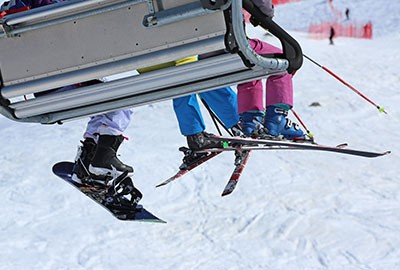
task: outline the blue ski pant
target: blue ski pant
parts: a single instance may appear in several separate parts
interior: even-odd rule
[[[214,112],[227,128],[230,128],[239,122],[237,103],[237,94],[229,87],[222,88],[206,92],[200,93],[200,98],[202,98]],[[181,134],[186,136],[195,134],[204,131],[206,127],[199,105],[196,94],[190,95],[174,99],[173,104],[174,110],[178,121]]]

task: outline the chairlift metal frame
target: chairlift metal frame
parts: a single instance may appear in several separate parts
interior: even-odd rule
[[[299,69],[302,63],[302,53],[299,44],[272,20],[264,16],[250,0],[156,0],[73,0],[5,16],[0,21],[0,113],[15,121],[51,124],[125,108],[133,107],[236,84]],[[252,15],[252,22],[266,28],[282,42],[283,55],[259,55],[249,46],[243,24],[242,7]],[[172,61],[193,55],[208,56],[186,65],[169,67],[141,74],[67,91],[48,91],[63,87]]]

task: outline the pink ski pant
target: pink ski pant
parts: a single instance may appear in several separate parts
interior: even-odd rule
[[[293,92],[292,75],[287,73],[279,75],[269,76],[266,81],[265,106],[269,106],[275,104],[287,104],[293,107]],[[261,79],[249,82],[238,85],[238,110],[239,114],[248,111],[264,111],[263,92]],[[264,42],[257,39],[250,39],[249,43],[256,53],[261,54],[282,53],[281,49]]]

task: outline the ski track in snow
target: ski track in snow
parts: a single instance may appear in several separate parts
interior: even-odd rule
[[[180,134],[170,101],[135,108],[134,120],[125,134],[130,138],[120,149],[121,159],[135,166],[135,183],[144,195],[142,202],[147,209],[169,222],[165,225],[117,221],[108,213],[53,175],[51,165],[62,160],[73,160],[86,123],[86,119],[49,126],[13,122],[1,117],[0,124],[2,147],[0,185],[1,206],[0,237],[0,269],[157,269],[161,270],[180,269],[227,269],[232,270],[253,269],[400,269],[400,185],[398,175],[400,162],[398,139],[400,135],[399,49],[400,35],[398,30],[400,5],[398,1],[355,0],[351,2],[334,0],[335,7],[342,9],[349,5],[353,17],[373,20],[375,38],[371,40],[337,38],[334,46],[329,46],[327,40],[310,40],[303,32],[290,32],[300,43],[305,54],[330,69],[387,110],[388,114],[381,114],[371,105],[316,66],[305,59],[302,69],[294,77],[296,111],[315,135],[318,143],[331,145],[347,142],[350,147],[379,151],[392,150],[391,155],[373,159],[310,151],[253,151],[235,191],[226,197],[219,196],[233,171],[233,153],[223,153],[167,186],[155,188],[156,184],[175,174],[183,156],[177,149],[186,143]],[[287,29],[300,30],[308,24],[307,18],[314,16],[317,20],[329,11],[324,0],[308,0],[276,8],[276,20]],[[248,34],[275,42],[258,31],[249,30]],[[215,132],[210,121],[204,112],[209,131]],[[321,107],[310,107],[311,102],[319,102]]]

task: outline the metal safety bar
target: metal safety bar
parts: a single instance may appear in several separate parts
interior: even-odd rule
[[[271,75],[282,73],[272,70],[268,72],[262,68],[250,69],[244,66],[239,56],[228,54],[222,55],[202,60],[198,62],[180,66],[167,68],[119,80],[52,94],[37,98],[30,101],[19,102],[10,105],[18,119],[22,119],[39,121],[43,123],[53,123],[73,118],[77,118],[107,111],[137,106],[174,98],[190,94],[197,93],[251,80],[263,78],[267,74]],[[180,82],[175,80],[176,76],[181,76]],[[224,65],[225,69],[221,70],[220,65]],[[56,112],[62,108],[63,112]],[[95,102],[92,101],[95,94]],[[37,119],[37,115],[42,116]]]
[[[93,66],[85,69],[80,69],[73,71],[26,82],[18,84],[2,87],[1,92],[2,96],[7,99],[15,98],[21,96],[40,92],[64,86],[86,81],[96,78],[100,78],[115,74],[146,67],[151,63],[162,63],[185,57],[191,55],[194,51],[199,54],[220,50],[224,48],[223,41],[223,37],[216,37],[186,44],[172,48],[149,53],[121,60],[100,65]]]

